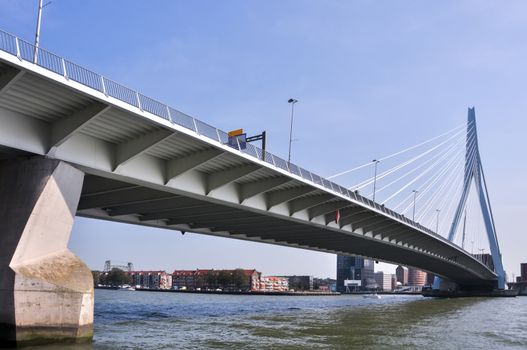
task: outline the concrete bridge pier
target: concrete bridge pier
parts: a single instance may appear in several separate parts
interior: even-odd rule
[[[428,290],[423,290],[423,296],[428,297],[441,297],[445,298],[464,297],[514,297],[518,295],[518,291],[500,289],[497,279],[495,282],[490,281],[489,283],[478,285],[460,285],[445,278],[441,278],[435,277],[433,288]]]
[[[448,291],[454,291],[459,289],[459,287],[456,283],[449,280],[445,278],[441,278],[435,277],[433,285],[433,290]]]
[[[92,275],[89,269],[78,257],[68,250],[67,246],[81,192],[84,173],[64,162],[38,157],[29,158],[8,160],[0,162],[0,347],[11,347],[46,343],[63,342],[91,341],[93,330],[93,310],[94,300]]]

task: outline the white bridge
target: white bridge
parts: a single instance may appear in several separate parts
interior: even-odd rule
[[[245,148],[229,145],[226,133],[163,104],[41,49],[35,65],[32,45],[0,31],[0,158],[8,162],[25,157],[56,160],[72,166],[85,174],[76,212],[78,216],[289,246],[340,254],[351,254],[418,268],[460,285],[469,286],[497,286],[498,275],[469,253],[454,243],[406,217],[343,187],[249,144]],[[2,198],[5,206],[10,198]],[[341,218],[336,221],[337,210]]]

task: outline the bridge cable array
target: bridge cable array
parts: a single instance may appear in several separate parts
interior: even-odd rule
[[[467,122],[439,135],[402,150],[327,177],[329,179],[338,178],[343,185],[362,194],[371,199],[375,197],[375,201],[410,218],[442,236],[447,237],[464,188],[468,180],[465,175],[465,169],[472,169],[475,153],[478,149],[475,134],[475,123]],[[470,194],[464,209],[464,224],[458,226],[455,243],[474,254],[489,250],[477,199]],[[378,167],[379,172],[374,171],[374,167]],[[476,190],[469,193],[475,194]]]

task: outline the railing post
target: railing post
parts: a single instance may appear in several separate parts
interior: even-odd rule
[[[168,105],[164,105],[166,106],[167,115],[170,122],[173,123],[171,115],[170,109]]]
[[[219,135],[219,131],[216,127],[215,131],[216,129],[216,133],[218,138],[218,142],[221,143],[222,143],[221,140],[220,133]]]
[[[192,117],[193,124],[194,126],[195,132],[199,134],[199,132],[195,118]]]
[[[139,93],[137,92],[135,92],[138,105],[138,107],[142,112],[143,110],[143,108],[142,108],[139,96]]]
[[[22,61],[22,59],[21,55],[19,42],[18,37],[15,37],[16,49],[16,54],[18,58],[18,59]]]
[[[63,74],[64,78],[68,80],[69,79],[68,76],[66,69],[65,61],[64,58],[61,58],[61,61],[63,70]]]
[[[102,91],[104,94],[104,95],[108,97],[108,93],[107,93],[105,84],[104,79],[104,77],[102,76],[100,76]]]

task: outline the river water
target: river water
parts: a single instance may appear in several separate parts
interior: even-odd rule
[[[527,297],[500,298],[427,299],[420,296],[384,296],[380,299],[367,299],[360,296],[247,296],[96,290],[94,341],[92,345],[51,346],[29,348],[35,350],[144,349],[302,349],[306,348],[329,349],[527,349]]]

